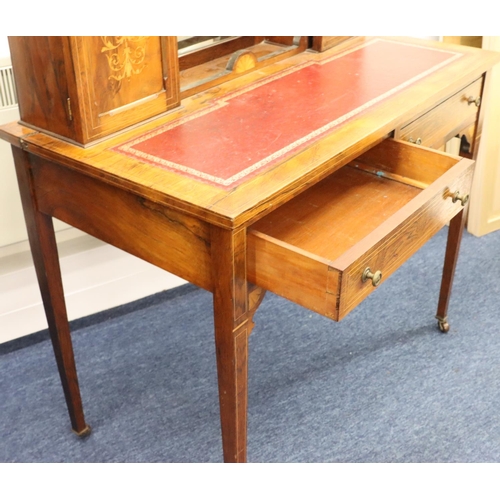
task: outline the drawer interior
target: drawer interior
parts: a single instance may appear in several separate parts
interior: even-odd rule
[[[441,155],[436,163],[437,153],[398,141],[386,140],[351,163],[340,169],[310,189],[256,223],[250,228],[270,237],[332,261],[337,259],[391,216],[397,212],[445,172],[459,161],[456,157]]]

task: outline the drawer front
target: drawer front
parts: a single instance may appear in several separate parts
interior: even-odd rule
[[[376,289],[370,279],[362,280],[364,271],[368,268],[374,273],[381,271],[381,284],[463,208],[460,201],[453,202],[453,194],[467,195],[470,191],[474,162],[401,142],[389,140],[373,149],[369,154],[377,174],[369,173],[370,159],[364,155],[350,165],[344,173],[339,171],[250,227],[248,233],[247,271],[249,281],[309,309],[336,320],[341,320],[365,298]],[[432,179],[427,163],[434,164],[437,172]],[[383,163],[385,170],[381,180],[379,170]],[[408,195],[407,189],[414,191]]]
[[[379,270],[382,274],[381,284],[385,280],[405,262],[456,215],[464,208],[460,201],[453,202],[453,194],[458,192],[462,195],[470,193],[474,163],[469,160],[464,159],[435,183],[425,190],[407,205],[404,210],[397,213],[352,249],[351,257],[342,260],[348,264],[341,274],[340,297],[338,320],[342,319],[375,289],[371,279],[363,281],[362,276],[367,267],[374,274]],[[357,258],[358,252],[363,254]],[[351,263],[347,263],[351,259],[355,260]]]
[[[482,78],[471,84],[424,115],[404,127],[400,131],[399,138],[406,141],[415,142],[424,146],[435,148],[440,148],[451,138],[463,129],[476,122],[479,110],[478,105],[482,90]],[[473,102],[469,104],[469,97]]]
[[[248,236],[247,269],[249,281],[265,289],[273,292],[315,312],[336,320],[339,300],[339,272],[331,266],[327,260],[264,234],[258,231],[249,231]]]

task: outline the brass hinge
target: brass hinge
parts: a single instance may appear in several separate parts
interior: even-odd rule
[[[71,99],[69,98],[67,98],[67,104],[69,120],[71,121],[73,120],[73,116],[71,106]]]
[[[28,150],[29,146],[29,142],[28,144],[25,139],[35,135],[39,133],[38,131],[34,131],[34,132],[29,133],[22,136],[19,141],[21,149],[24,150]]]

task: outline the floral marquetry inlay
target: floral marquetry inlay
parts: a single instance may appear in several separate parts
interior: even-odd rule
[[[124,79],[141,73],[145,66],[145,57],[146,55],[145,44],[147,36],[102,36],[103,47],[100,52],[105,53],[111,72],[109,79],[119,82]]]

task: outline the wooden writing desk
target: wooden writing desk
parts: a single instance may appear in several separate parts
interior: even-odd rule
[[[90,432],[83,413],[66,312],[52,221],[53,216],[181,277],[213,293],[216,348],[224,461],[246,461],[248,337],[253,327],[253,316],[267,289],[333,319],[339,321],[450,220],[450,229],[437,316],[441,330],[448,330],[446,314],[473,172],[473,161],[433,151],[462,130],[473,130],[472,145],[476,152],[482,119],[480,100],[487,71],[499,60],[496,54],[426,42],[358,38],[321,54],[305,52],[183,100],[182,107],[154,120],[85,148],[17,123],[0,128],[0,136],[12,145],[32,251],[73,430],[82,437]]]

